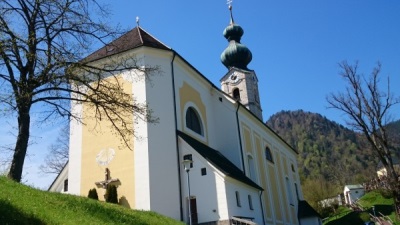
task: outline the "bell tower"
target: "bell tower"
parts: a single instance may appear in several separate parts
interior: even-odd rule
[[[223,32],[224,37],[227,39],[229,43],[227,48],[221,53],[221,62],[227,67],[228,71],[220,80],[221,84],[221,88],[223,91],[242,104],[261,120],[262,120],[262,111],[260,103],[258,85],[258,80],[255,72],[247,68],[247,65],[252,61],[252,53],[246,46],[240,43],[241,38],[244,32],[242,28],[237,24],[235,24],[232,13],[232,6],[229,4],[230,16],[230,23]]]

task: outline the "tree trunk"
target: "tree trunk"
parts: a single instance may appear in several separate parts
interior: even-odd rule
[[[21,180],[24,162],[27,150],[29,138],[30,130],[30,120],[29,109],[25,110],[19,111],[18,122],[18,134],[13,157],[11,164],[10,170],[8,174],[8,177],[18,182],[22,181]]]
[[[390,187],[392,191],[394,203],[394,206],[397,218],[400,218],[400,186],[397,175],[396,171],[395,171],[393,166],[391,166],[391,170],[390,173],[388,173],[390,185]]]

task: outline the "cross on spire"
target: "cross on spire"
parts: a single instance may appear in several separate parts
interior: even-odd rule
[[[232,4],[233,0],[227,0],[228,8],[230,12],[230,18],[231,16],[230,20],[231,18],[230,24],[234,24],[234,21],[232,11]]]

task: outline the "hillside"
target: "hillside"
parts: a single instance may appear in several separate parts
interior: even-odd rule
[[[69,224],[73,225],[78,224],[94,224],[98,225],[103,224],[112,224],[155,225],[162,224],[169,225],[183,225],[183,223],[161,215],[151,212],[133,210],[109,203],[101,202],[87,198],[57,193],[52,193],[35,189],[12,181],[0,175],[0,218],[1,224],[26,224],[33,225],[56,224]]]
[[[396,152],[398,157],[400,158],[400,120],[395,121],[387,125],[387,131],[389,134],[390,140],[393,144],[393,148]]]
[[[342,206],[336,211],[335,215],[332,216],[325,221],[324,220],[324,225],[365,225],[365,222],[374,220],[370,215],[375,215],[383,219],[388,220],[388,217],[392,221],[394,225],[398,225],[400,221],[396,219],[395,213],[393,210],[393,199],[388,197],[384,195],[379,191],[372,191],[360,198],[359,204],[364,210],[364,212],[357,212],[350,209]],[[383,215],[386,218],[382,218]]]
[[[325,180],[336,181],[339,185],[360,181],[364,178],[373,174],[378,160],[372,154],[364,138],[360,135],[335,122],[331,121],[319,114],[300,111],[282,111],[270,117],[267,124],[293,147],[299,151],[298,162],[300,173],[303,179],[318,179],[322,176]]]

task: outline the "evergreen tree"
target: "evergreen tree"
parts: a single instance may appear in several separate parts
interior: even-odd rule
[[[94,187],[93,189],[90,189],[88,194],[88,198],[89,198],[93,199],[98,200],[98,196],[97,191]]]
[[[114,185],[108,185],[106,191],[106,202],[117,204],[118,204],[118,200],[117,187]]]

